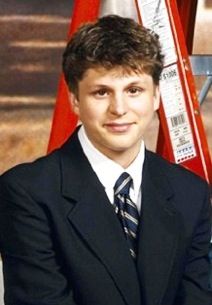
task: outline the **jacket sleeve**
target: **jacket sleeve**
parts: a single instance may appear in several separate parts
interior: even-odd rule
[[[194,230],[191,243],[189,248],[185,265],[185,270],[182,282],[177,299],[176,300],[175,305],[212,305],[212,292],[209,286],[209,276],[210,270],[209,251],[211,235],[211,205],[209,192],[207,186],[206,188],[204,200],[199,218]]]
[[[42,207],[42,203],[36,202],[23,186],[21,181],[16,181],[19,179],[10,178],[10,175],[5,175],[0,178],[0,251],[2,256],[5,292],[5,305],[77,305],[74,300],[73,291],[71,288],[71,284],[64,275],[62,263],[56,254],[53,235],[50,221],[48,215]]]

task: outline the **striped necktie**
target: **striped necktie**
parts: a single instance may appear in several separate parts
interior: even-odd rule
[[[121,175],[116,182],[114,188],[114,199],[115,211],[118,216],[121,223],[127,240],[129,244],[130,253],[135,260],[136,257],[136,241],[138,224],[139,216],[137,208],[134,202],[130,199],[129,192],[130,187],[132,183],[132,179],[130,175],[125,172],[121,174]]]

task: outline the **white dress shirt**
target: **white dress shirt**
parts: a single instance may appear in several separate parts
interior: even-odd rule
[[[116,182],[119,177],[123,172],[127,172],[131,176],[133,181],[132,186],[130,189],[130,196],[131,200],[135,203],[139,213],[141,208],[141,191],[142,171],[144,160],[145,150],[144,143],[142,140],[140,150],[137,156],[134,161],[130,164],[128,168],[124,168],[117,163],[107,157],[95,148],[87,136],[85,130],[83,126],[81,126],[78,133],[78,137],[81,144],[83,150],[86,156],[98,178],[104,187],[110,202],[113,204],[114,200],[114,186]]]

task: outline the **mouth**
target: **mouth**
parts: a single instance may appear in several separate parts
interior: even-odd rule
[[[107,129],[111,132],[120,133],[124,133],[128,131],[129,131],[129,130],[133,124],[134,123],[118,123],[110,122],[112,123],[107,123],[104,125],[106,128]]]

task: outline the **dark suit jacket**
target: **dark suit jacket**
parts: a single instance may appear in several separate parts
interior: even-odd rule
[[[143,173],[142,194],[142,205],[138,243],[138,256],[136,264],[132,259],[120,224],[102,186],[84,154],[75,133],[63,147],[46,157],[40,159],[33,163],[19,166],[3,175],[0,180],[0,247],[3,259],[5,287],[5,305],[139,305],[211,305],[211,295],[204,291],[208,283],[208,274],[209,268],[207,256],[210,236],[210,225],[208,189],[206,183],[184,169],[170,164],[151,152],[146,151]]]

